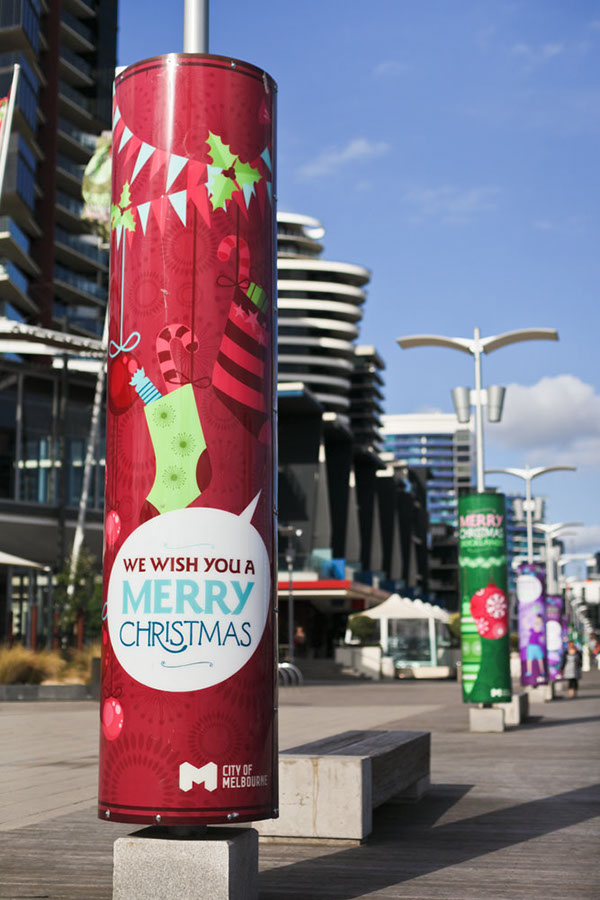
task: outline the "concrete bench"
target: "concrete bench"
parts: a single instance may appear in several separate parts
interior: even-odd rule
[[[514,693],[510,702],[506,703],[494,703],[493,708],[503,709],[505,713],[505,717],[504,721],[506,725],[519,725],[529,717],[529,694],[525,691],[517,693]]]
[[[430,733],[405,731],[349,731],[341,734],[284,751],[280,754],[279,773],[280,815],[279,819],[253,823],[260,835],[284,838],[364,840],[372,831],[372,810],[386,802],[413,802],[421,798],[429,787],[430,765]]]

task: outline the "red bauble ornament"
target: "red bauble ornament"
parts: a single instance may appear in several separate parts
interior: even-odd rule
[[[479,589],[472,597],[470,603],[470,610],[480,636],[492,639],[498,639],[506,635],[508,628],[508,605],[506,595],[501,589],[491,582],[486,588]]]
[[[130,383],[132,376],[140,367],[136,358],[130,353],[122,353],[111,361],[109,369],[108,388],[108,400],[111,411],[115,416],[127,411],[138,396],[134,388]]]
[[[112,510],[107,513],[105,524],[105,529],[106,541],[109,547],[113,547],[117,541],[121,530],[121,520],[119,514],[114,510]]]
[[[106,739],[112,741],[118,738],[122,731],[124,718],[122,705],[120,701],[114,697],[109,697],[105,702],[102,709],[102,717],[101,717],[103,733]]]

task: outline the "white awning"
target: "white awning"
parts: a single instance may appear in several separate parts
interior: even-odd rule
[[[51,571],[50,567],[33,561],[0,551],[0,565],[20,567],[37,569],[47,571]]]
[[[393,593],[386,601],[360,614],[373,619],[435,619],[447,623],[450,615],[441,607],[416,599],[405,598]]]

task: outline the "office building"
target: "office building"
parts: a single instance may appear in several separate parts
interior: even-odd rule
[[[30,0],[0,0],[0,97],[9,94],[15,62],[20,70],[0,214],[0,316],[15,321],[92,338],[101,336],[107,303],[108,253],[82,218],[81,178],[101,132],[111,128],[112,86],[116,61],[117,0],[63,0],[59,3]],[[47,357],[5,352],[0,362],[0,549],[57,570],[63,567],[70,551],[80,490],[95,378],[91,375],[67,373],[53,367]],[[0,638],[11,632],[22,639],[26,625],[21,603],[43,603],[36,591],[48,579],[42,575],[35,585],[24,570],[0,565],[0,597],[5,598],[17,581],[22,586],[11,601],[0,612]],[[103,441],[99,441],[85,540],[101,559],[103,488]]]
[[[474,481],[474,440],[472,424],[461,425],[453,414],[425,413],[421,414],[387,415],[382,418],[382,429],[384,452],[412,469],[426,470],[427,508],[429,520],[429,561],[428,584],[430,596],[449,609],[458,609],[458,560],[456,531],[459,495],[471,491]]]

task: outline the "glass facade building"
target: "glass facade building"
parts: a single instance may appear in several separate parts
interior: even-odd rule
[[[383,415],[382,422],[383,449],[387,453],[391,453],[394,459],[404,461],[408,467],[427,467],[427,506],[430,524],[457,525],[458,495],[473,488],[474,462],[473,429],[470,425],[460,425],[453,414]]]
[[[8,96],[16,62],[20,68],[0,212],[0,318],[95,339],[102,334],[108,293],[108,252],[82,217],[82,177],[100,133],[111,128],[112,85],[116,63],[117,0],[61,0],[60,4],[41,0],[0,0],[0,97]],[[95,381],[94,373],[77,372],[52,363],[52,358],[5,344],[0,359],[0,553],[15,556],[55,571],[62,569],[70,553],[80,497]],[[0,567],[0,638],[33,641],[35,628],[46,626],[48,575],[9,561]],[[104,435],[100,434],[95,452],[85,542],[99,562],[102,556]]]

